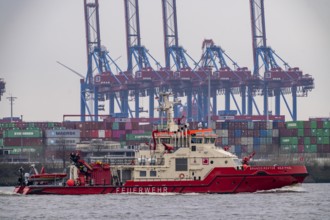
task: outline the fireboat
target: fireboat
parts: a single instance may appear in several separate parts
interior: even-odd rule
[[[166,117],[157,128],[152,131],[152,138],[147,149],[141,149],[137,151],[134,158],[130,162],[113,164],[99,161],[88,163],[82,159],[78,153],[71,153],[70,157],[71,161],[69,176],[65,173],[50,174],[45,172],[29,174],[23,174],[22,169],[19,182],[14,191],[21,194],[48,194],[71,195],[122,193],[130,194],[147,193],[232,193],[253,192],[274,189],[301,183],[309,175],[305,166],[255,166],[249,165],[249,161],[253,157],[254,153],[242,159],[231,153],[226,149],[215,146],[216,136],[211,128],[190,130],[188,124],[181,124],[179,119],[177,124],[173,117],[173,109],[178,100],[170,101],[170,92],[160,93],[162,102],[158,109],[161,113],[165,113]]]

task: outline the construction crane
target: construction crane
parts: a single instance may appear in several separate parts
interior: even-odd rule
[[[258,80],[257,83],[248,87],[248,114],[253,115],[252,108],[253,95],[256,90],[261,90],[263,95],[263,115],[269,115],[269,96],[275,96],[275,115],[281,115],[281,96],[291,116],[292,120],[297,120],[297,96],[307,96],[308,91],[311,91],[314,87],[314,79],[308,74],[303,75],[299,68],[291,68],[288,63],[283,60],[280,56],[276,54],[272,48],[267,45],[265,18],[264,0],[250,0],[251,23],[254,67],[253,76],[256,79],[262,79],[262,83]],[[290,107],[284,94],[292,94],[292,106]]]

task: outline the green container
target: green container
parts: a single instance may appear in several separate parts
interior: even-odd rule
[[[305,137],[304,140],[304,144],[307,145],[311,144],[310,137]]]
[[[281,145],[297,145],[298,143],[298,138],[296,137],[281,137]]]
[[[3,139],[0,139],[0,147],[1,147],[5,146],[3,144]]]
[[[317,129],[313,128],[312,130],[311,128],[311,136],[317,136]]]
[[[147,139],[150,139],[151,138],[151,134],[148,133],[150,132],[146,132],[142,134],[126,134],[126,140],[139,141]]]
[[[311,128],[317,128],[317,122],[315,121],[311,121]]]
[[[317,146],[315,145],[305,145],[304,148],[304,152],[307,153],[316,153],[317,151]]]
[[[34,122],[29,122],[27,126],[29,128],[35,128],[36,127]]]
[[[330,121],[324,121],[323,124],[323,128],[330,128]]]
[[[9,149],[9,154],[14,155],[24,154],[27,155],[25,154],[41,153],[42,149],[43,148],[33,147],[26,147],[14,146],[10,146],[12,147],[7,147],[5,148]]]
[[[324,129],[323,130],[323,136],[325,137],[329,137],[330,135],[330,128],[326,128]]]
[[[317,137],[317,144],[323,144],[323,137]]]
[[[16,124],[14,123],[1,123],[0,126],[2,128],[12,128],[16,127]]]
[[[254,125],[253,121],[248,121],[248,129],[254,129]]]
[[[304,135],[304,129],[298,129],[298,137],[303,137]]]
[[[113,130],[119,130],[119,123],[117,122],[113,122],[112,127]]]
[[[317,129],[317,137],[322,137],[324,132],[323,133],[323,129]]]
[[[286,128],[291,129],[296,129],[294,128],[303,129],[304,127],[304,122],[302,121],[294,121],[290,122],[286,122]]]
[[[289,145],[281,145],[280,150],[280,152],[286,154],[291,152],[291,146]]]
[[[298,146],[296,145],[291,145],[290,148],[290,152],[293,153],[297,153],[298,151]]]
[[[323,144],[328,145],[330,144],[330,138],[328,137],[323,137]]]
[[[4,133],[4,137],[11,138],[38,138],[42,137],[42,133],[40,129],[33,129],[29,128],[31,129],[21,130],[16,129],[12,130],[6,130]]]

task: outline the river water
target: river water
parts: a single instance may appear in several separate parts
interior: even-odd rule
[[[95,220],[108,219],[190,219],[201,219],[205,220],[214,219],[247,219],[251,220],[258,219],[297,219],[301,220],[322,219],[330,219],[330,184],[303,184],[301,185],[263,192],[235,194],[129,194],[85,195],[79,196],[37,195],[20,195],[13,193],[13,187],[0,187],[0,220],[25,219],[91,219]]]

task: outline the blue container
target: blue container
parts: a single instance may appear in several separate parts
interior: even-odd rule
[[[221,128],[224,129],[228,129],[229,127],[229,122],[222,122],[221,124]]]
[[[267,137],[267,130],[260,130],[260,137]]]
[[[257,153],[261,152],[260,151],[260,145],[254,145],[253,148],[253,150]]]
[[[242,152],[241,147],[241,145],[236,145],[235,148],[235,153],[241,154],[240,153]]]
[[[242,131],[240,130],[235,130],[235,137],[241,137]]]
[[[258,137],[254,137],[253,140],[254,145],[260,145],[260,138]]]

